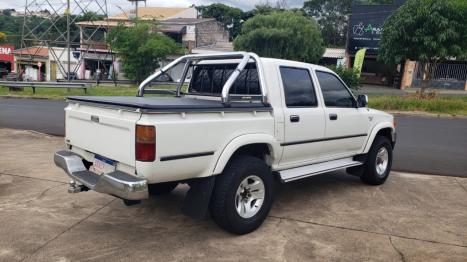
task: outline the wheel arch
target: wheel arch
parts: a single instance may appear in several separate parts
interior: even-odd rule
[[[220,174],[231,159],[237,155],[242,154],[246,155],[250,155],[264,159],[269,165],[271,165],[280,158],[281,151],[280,146],[275,140],[272,136],[265,134],[253,134],[249,135],[243,135],[236,138],[229,142],[223,150],[216,163],[212,174]]]
[[[373,128],[364,147],[363,152],[364,153],[368,153],[374,140],[377,136],[383,136],[388,138],[391,142],[392,147],[394,148],[396,141],[396,132],[394,126],[391,124],[393,123],[385,122],[377,125]]]

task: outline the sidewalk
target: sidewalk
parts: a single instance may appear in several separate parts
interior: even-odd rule
[[[385,184],[377,187],[364,185],[355,177],[340,173],[326,174],[287,184],[281,186],[271,212],[264,225],[253,233],[242,236],[231,235],[219,229],[212,220],[196,221],[184,216],[180,211],[182,201],[187,189],[184,185],[178,187],[173,194],[144,201],[141,205],[125,207],[120,199],[92,192],[67,194],[67,178],[63,172],[54,166],[52,158],[54,152],[63,147],[63,138],[16,130],[0,129],[0,261],[73,261],[78,260],[103,261],[331,261],[467,261],[467,179],[462,178],[409,174],[393,172]]]

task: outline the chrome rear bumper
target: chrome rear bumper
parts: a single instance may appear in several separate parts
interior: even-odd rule
[[[54,161],[57,166],[61,168],[72,178],[73,182],[83,185],[94,191],[111,195],[128,200],[140,200],[148,198],[148,191],[147,180],[139,178],[117,170],[107,174],[99,175],[87,170],[83,163],[82,157],[70,151],[57,151],[54,156]],[[81,192],[79,191],[69,190],[72,192]]]

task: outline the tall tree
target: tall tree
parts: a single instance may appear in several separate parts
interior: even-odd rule
[[[234,42],[234,49],[239,50],[252,51],[262,56],[302,61],[307,62],[317,62],[322,56],[324,52],[323,42],[319,28],[316,22],[303,16],[299,13],[288,11],[276,12],[266,15],[257,15],[246,21],[243,25],[241,32]]]
[[[309,0],[304,2],[303,10],[308,15],[316,19],[321,28],[325,44],[328,46],[336,46],[341,47],[345,46],[347,28],[348,16],[351,10],[352,0]]]
[[[424,75],[421,87],[421,94],[429,86],[430,76],[429,68],[436,71],[436,66],[441,62],[447,59],[466,56],[467,48],[467,24],[465,19],[467,16],[467,2],[456,0],[407,0],[393,15],[386,20],[383,26],[383,34],[380,44],[379,58],[387,64],[396,64],[403,60],[408,59],[421,62],[424,66]]]
[[[224,4],[219,3],[215,3],[210,5],[204,6],[205,5],[195,7],[201,14],[204,18],[214,18],[223,24],[225,28],[229,31],[231,39],[235,38],[239,32],[243,21],[245,17],[245,13],[241,9],[229,6]]]
[[[126,75],[130,79],[135,80],[139,83],[160,67],[161,62],[167,55],[176,53],[181,51],[181,47],[174,41],[170,38],[162,34],[156,32],[155,25],[147,23],[139,22],[131,27],[127,27],[122,24],[110,31],[107,39],[113,50],[117,51],[118,55],[122,61],[122,68]]]

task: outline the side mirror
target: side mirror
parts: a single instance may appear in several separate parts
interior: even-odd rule
[[[367,107],[368,103],[368,96],[366,95],[359,95],[357,99],[358,105],[358,107]]]

